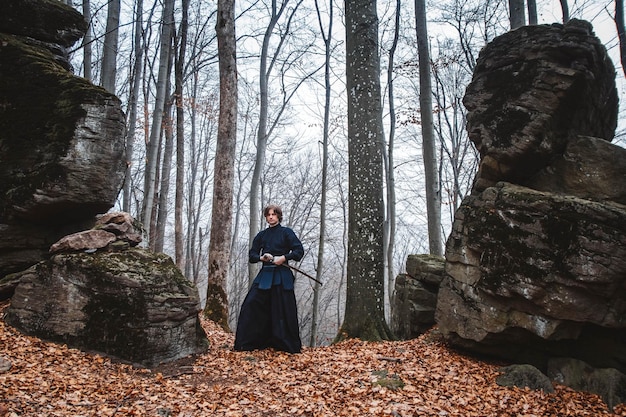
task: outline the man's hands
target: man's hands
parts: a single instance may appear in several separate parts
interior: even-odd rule
[[[260,258],[261,261],[267,262],[271,262],[277,265],[280,265],[286,262],[286,257],[283,255],[275,257],[268,253],[264,253]]]
[[[273,260],[273,263],[277,265],[280,265],[286,262],[286,257],[283,255],[272,258],[274,259]]]

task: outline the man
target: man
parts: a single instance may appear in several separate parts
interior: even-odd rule
[[[236,333],[234,349],[241,351],[270,348],[291,353],[299,353],[301,349],[296,301],[294,291],[294,276],[287,264],[291,260],[298,261],[305,255],[302,244],[292,229],[282,226],[282,209],[276,205],[268,205],[264,210],[264,216],[269,227],[259,232],[253,240],[249,255],[249,263],[263,262],[263,266],[254,280],[241,308]]]

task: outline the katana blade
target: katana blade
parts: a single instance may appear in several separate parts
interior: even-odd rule
[[[320,286],[324,284],[323,283],[307,273],[293,266],[286,263],[283,264],[283,266],[286,266],[294,271],[299,273],[320,284]]]

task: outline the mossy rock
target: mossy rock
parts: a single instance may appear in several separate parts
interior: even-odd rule
[[[29,37],[46,42],[56,43],[66,47],[70,46],[83,37],[87,29],[86,21],[81,13],[61,1],[55,0],[2,0],[2,13],[0,13],[0,32]]]
[[[0,195],[5,196],[0,202],[0,222],[5,222],[16,214],[11,208],[28,203],[36,189],[54,187],[54,184],[63,184],[67,173],[60,161],[67,153],[71,142],[74,138],[77,123],[87,115],[83,104],[104,102],[115,97],[102,88],[72,74],[56,61],[56,57],[51,51],[14,36],[0,33],[0,104],[0,185]]]
[[[133,248],[119,252],[59,254],[30,268],[22,273],[6,317],[7,322],[26,333],[79,348],[98,351],[131,362],[150,367],[206,350],[208,342],[199,320],[200,303],[197,288],[185,278],[169,256],[138,248]]]

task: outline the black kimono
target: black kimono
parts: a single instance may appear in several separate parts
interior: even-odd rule
[[[296,301],[294,291],[294,277],[291,269],[284,264],[279,266],[269,262],[264,262],[262,267],[255,279],[242,305],[237,326],[234,350],[247,351],[258,349],[272,348],[292,353],[299,353],[301,349]],[[249,254],[249,263],[259,262],[261,254],[268,253],[276,257],[285,255],[287,261],[292,260],[299,261],[304,255],[303,245],[291,229],[278,224],[261,231],[254,239]]]

